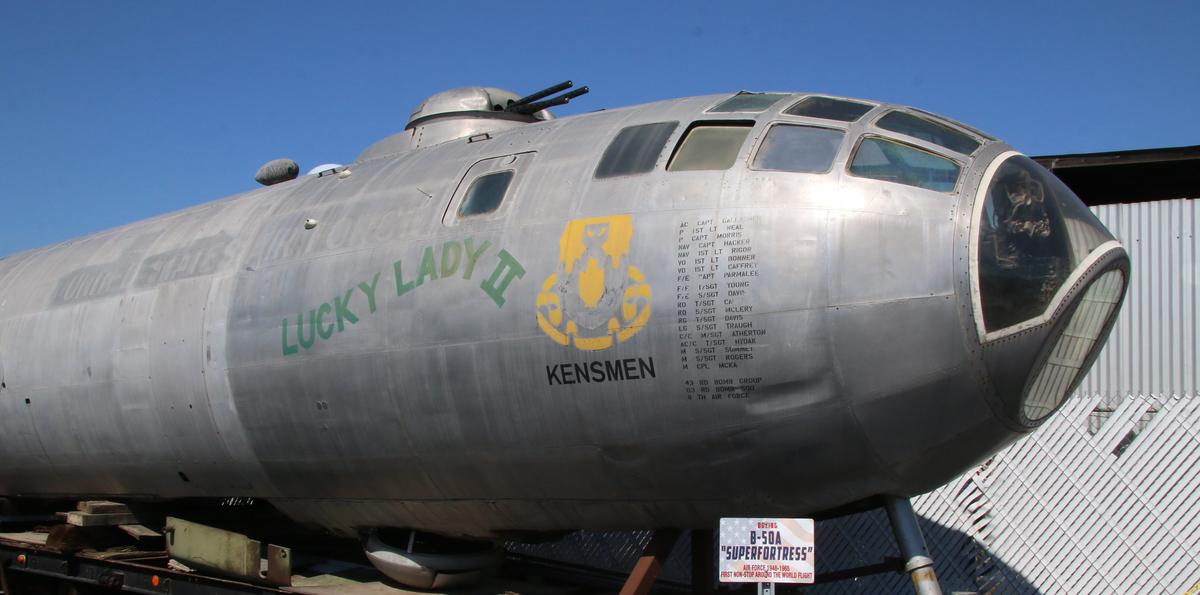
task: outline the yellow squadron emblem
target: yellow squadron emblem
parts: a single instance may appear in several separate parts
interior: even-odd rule
[[[537,297],[537,322],[542,331],[561,345],[572,344],[581,350],[600,350],[625,341],[639,332],[649,319],[651,290],[640,270],[626,261],[632,234],[632,218],[628,214],[575,220],[568,222],[560,241],[559,264],[557,270],[546,279]]]

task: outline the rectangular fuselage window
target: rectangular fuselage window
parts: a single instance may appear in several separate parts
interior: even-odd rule
[[[747,136],[751,129],[752,123],[733,122],[709,123],[698,124],[689,129],[667,167],[668,171],[727,170],[734,164]]]
[[[808,173],[825,173],[829,171],[845,134],[841,130],[817,127],[783,124],[779,124],[770,128],[752,163],[752,169]]]
[[[860,143],[849,169],[850,173],[856,176],[898,183],[943,192],[953,192],[960,170],[959,165],[951,159],[899,142],[879,137],[864,137]]]
[[[606,149],[595,172],[595,178],[607,178],[645,173],[653,169],[667,141],[678,125],[678,121],[670,121],[626,127],[620,131]]]

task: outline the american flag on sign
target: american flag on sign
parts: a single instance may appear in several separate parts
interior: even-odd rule
[[[815,539],[813,519],[747,518],[723,518],[720,522],[718,557],[719,578],[721,582],[812,583],[815,577],[814,543]]]

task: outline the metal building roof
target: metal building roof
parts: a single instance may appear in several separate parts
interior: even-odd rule
[[[1033,158],[1061,179],[1089,206],[1200,197],[1200,145],[1195,146],[1078,154],[1040,156]]]

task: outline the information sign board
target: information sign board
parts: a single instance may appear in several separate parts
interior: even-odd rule
[[[720,522],[718,559],[719,581],[724,582],[786,583],[813,583],[815,578],[814,553],[814,521],[810,519],[758,518],[721,518]]]

